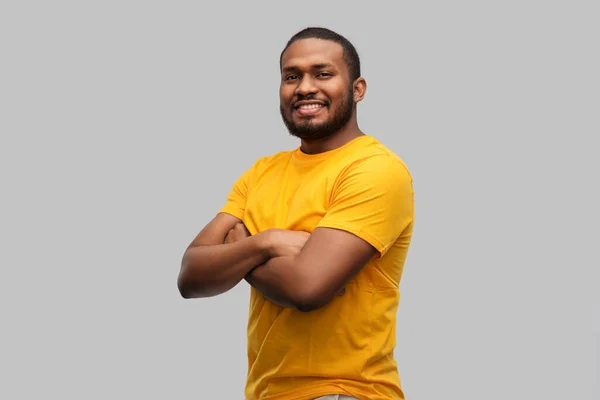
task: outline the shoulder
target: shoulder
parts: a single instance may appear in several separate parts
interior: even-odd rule
[[[369,141],[361,148],[352,155],[352,158],[342,173],[342,175],[355,174],[359,173],[367,179],[376,179],[384,182],[405,181],[412,183],[412,177],[409,169],[401,157],[387,147],[376,139],[371,137]]]

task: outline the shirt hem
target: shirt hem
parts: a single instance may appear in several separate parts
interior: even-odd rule
[[[332,385],[322,386],[321,389],[314,391],[307,391],[300,394],[293,394],[287,393],[272,395],[268,395],[260,400],[311,400],[318,397],[329,395],[334,395],[338,394],[355,397],[359,397],[359,394],[350,392],[338,386]]]
[[[242,211],[236,211],[235,209],[226,206],[219,210],[219,213],[225,213],[233,216],[241,220],[243,220],[244,212]]]
[[[387,251],[389,246],[385,246],[378,240],[360,228],[356,228],[349,224],[341,223],[333,221],[325,221],[327,222],[317,224],[317,227],[330,228],[338,229],[346,231],[353,234],[366,241],[374,247],[378,252],[380,257]]]

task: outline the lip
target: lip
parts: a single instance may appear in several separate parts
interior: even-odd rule
[[[303,109],[299,108],[295,108],[295,113],[296,113],[300,116],[314,116],[321,112],[325,107],[324,104],[322,107],[316,108]]]
[[[322,101],[316,100],[301,100],[294,103],[293,110],[296,114],[302,117],[306,116],[307,117],[311,117],[316,115],[320,113],[326,107],[326,103]],[[306,105],[313,105],[311,104],[319,105],[322,107],[311,109],[300,109],[301,106]]]
[[[325,104],[323,101],[313,100],[304,100],[294,103],[294,109],[298,109],[300,106],[304,105],[308,105],[315,104],[325,106]]]

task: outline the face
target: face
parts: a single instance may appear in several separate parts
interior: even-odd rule
[[[343,49],[341,45],[332,41],[311,38],[298,40],[290,45],[285,51],[282,57],[282,67],[280,91],[280,111],[285,124],[291,134],[302,139],[312,140],[324,138],[332,135],[344,127],[352,118],[354,110],[354,90],[343,55]]]

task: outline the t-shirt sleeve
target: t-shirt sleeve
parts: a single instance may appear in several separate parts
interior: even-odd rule
[[[235,181],[228,194],[224,205],[219,212],[226,213],[243,220],[246,207],[247,196],[251,178],[256,164],[254,166],[248,169]]]
[[[329,206],[325,215],[317,227],[328,227],[347,231],[361,238],[369,243],[379,252],[378,256],[384,255],[413,220],[413,195],[412,178],[406,167],[400,160],[388,155],[377,155],[351,165],[341,173],[332,190]]]

